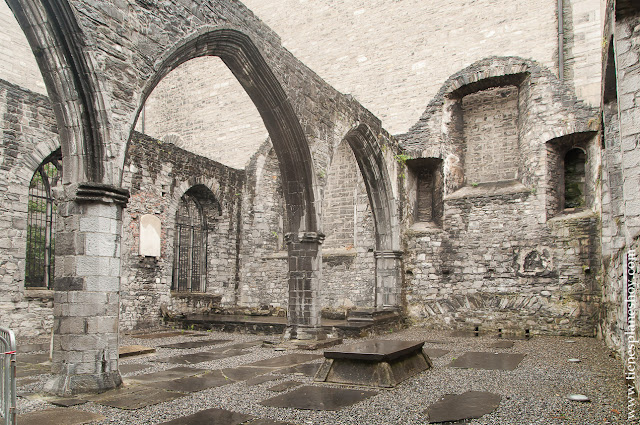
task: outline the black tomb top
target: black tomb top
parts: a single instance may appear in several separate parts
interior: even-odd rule
[[[329,350],[324,352],[324,357],[330,359],[345,359],[371,361],[390,361],[421,350],[424,343],[423,341],[376,340],[362,342],[350,345],[337,350]]]

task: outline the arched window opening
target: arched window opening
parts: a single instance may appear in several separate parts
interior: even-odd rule
[[[179,291],[204,292],[206,288],[206,263],[207,241],[207,228],[202,206],[196,197],[188,192],[182,197],[176,216],[176,229],[174,247],[174,259],[172,290]]]
[[[61,152],[58,150],[44,160],[35,172],[29,186],[28,207],[27,240],[25,275],[25,287],[32,288],[53,288],[54,272],[55,227],[57,214],[57,210],[51,190],[61,183],[62,169]]]
[[[570,208],[578,208],[585,205],[585,192],[586,154],[582,149],[574,148],[567,152],[564,159],[564,183],[565,187],[564,194],[564,203],[565,209]]]

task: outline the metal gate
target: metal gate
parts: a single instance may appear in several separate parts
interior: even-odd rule
[[[1,397],[0,416],[2,425],[16,425],[16,346],[15,335],[11,330],[0,327],[0,393]]]

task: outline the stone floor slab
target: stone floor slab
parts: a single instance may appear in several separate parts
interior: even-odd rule
[[[450,352],[449,351],[449,350],[434,348],[423,348],[423,352],[427,354],[431,359],[440,357]]]
[[[151,382],[156,382],[168,380],[177,379],[184,377],[191,376],[198,374],[203,373],[207,371],[206,369],[202,369],[185,367],[177,367],[163,371],[150,373],[127,378],[127,381],[142,382],[142,383]]]
[[[175,419],[171,421],[165,422],[159,425],[213,425],[239,425],[253,418],[252,416],[222,409],[213,408],[201,411],[191,415]]]
[[[287,422],[276,421],[268,419],[257,419],[247,423],[247,425],[294,425],[294,424]]]
[[[490,353],[490,352],[468,352],[453,361],[449,364],[450,367],[495,370],[514,370],[519,364],[525,356],[525,354]]]
[[[230,351],[218,352],[202,352],[187,354],[166,358],[153,360],[153,361],[174,364],[180,364],[185,365],[194,364],[227,358],[244,354],[247,354],[240,350],[228,350]]]
[[[235,381],[242,381],[247,380],[270,372],[274,369],[270,368],[249,367],[243,366],[235,368],[230,368],[222,369],[223,375]]]
[[[304,386],[290,392],[259,402],[265,406],[274,407],[291,408],[305,410],[337,410],[349,406],[373,396],[378,392],[372,391],[351,389],[308,386]]]
[[[122,364],[118,366],[121,373],[122,374],[127,374],[137,372],[148,368],[151,366],[144,364]]]
[[[289,366],[293,366],[299,364],[305,363],[322,357],[321,355],[313,354],[289,354],[277,357],[269,359],[258,361],[245,366],[259,367],[280,368]]]
[[[497,348],[506,349],[511,348],[514,346],[514,342],[512,341],[499,341],[489,346],[492,348]]]
[[[65,407],[70,407],[87,403],[87,400],[78,398],[70,397],[72,398],[58,398],[50,399],[48,400],[50,404],[52,404],[56,406]]]
[[[189,349],[198,348],[230,342],[232,340],[218,339],[211,339],[213,340],[191,341],[183,342],[179,343],[169,344],[160,345],[161,348],[182,349]]]
[[[181,393],[166,391],[166,390],[138,386],[118,390],[114,390],[106,392],[92,399],[95,403],[125,410],[134,410],[176,399],[186,395]]]
[[[106,418],[101,415],[80,410],[67,408],[54,408],[22,414],[17,416],[17,425],[59,425],[63,424],[68,425],[84,424],[103,420]]]
[[[301,382],[295,381],[286,381],[271,387],[267,389],[270,391],[277,392],[282,392],[287,390],[301,385]]]
[[[443,399],[431,405],[428,409],[424,411],[428,416],[430,423],[452,422],[478,418],[492,412],[500,405],[501,395],[486,392],[470,391],[459,395],[445,395]]]
[[[192,332],[176,331],[170,331],[166,332],[160,332],[141,334],[136,335],[132,335],[132,337],[140,339],[155,339],[171,337],[182,336],[188,336],[193,334]]]
[[[287,374],[295,374],[313,377],[317,372],[321,365],[320,363],[306,363],[308,364],[303,364],[285,368],[276,370],[276,373]]]
[[[280,379],[281,378],[271,375],[260,375],[262,376],[257,376],[246,381],[247,385],[252,386],[258,385],[263,383],[272,381]]]
[[[153,347],[148,347],[140,345],[131,345],[127,346],[119,346],[119,358],[123,358],[153,353],[157,350]]]
[[[152,383],[148,384],[149,386],[160,389],[171,391],[185,392],[188,393],[202,391],[209,388],[219,387],[225,385],[235,382],[222,374],[221,371],[217,370],[200,375],[171,380]]]

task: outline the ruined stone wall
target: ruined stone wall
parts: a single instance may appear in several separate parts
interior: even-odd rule
[[[219,204],[219,208],[204,208],[208,225],[206,294],[220,296],[223,304],[235,304],[235,290],[237,283],[237,251],[241,195],[244,182],[244,173],[224,166],[208,159],[190,153],[173,145],[134,133],[123,178],[123,186],[131,191],[131,197],[123,218],[122,252],[121,325],[125,330],[160,324],[160,308],[163,303],[172,312],[195,312],[207,308],[212,299],[197,302],[179,294],[171,295],[171,288],[174,254],[176,213],[180,199],[185,192],[195,186],[205,186]],[[162,222],[161,254],[159,258],[139,256],[140,217],[145,214],[153,214]]]
[[[46,95],[46,88],[33,54],[25,36],[8,5],[3,1],[0,5],[0,78],[36,93]]]
[[[464,137],[466,142],[465,163],[465,174],[468,183],[475,184],[515,179],[518,174],[518,89],[514,86],[507,86],[488,89],[465,96],[462,101],[462,119],[464,126]]]
[[[19,337],[50,333],[53,316],[53,291],[25,289],[24,284],[25,268],[28,197],[29,184],[36,169],[46,157],[59,147],[55,117],[46,97],[0,80],[0,251],[0,307],[3,323],[10,325]]]
[[[572,89],[561,84],[544,68],[527,61],[517,62],[513,59],[491,58],[473,65],[451,77],[410,132],[399,137],[413,161],[442,159],[444,166],[444,193],[442,226],[415,224],[410,205],[403,217],[408,228],[405,234],[405,279],[407,283],[407,308],[411,318],[436,326],[492,330],[500,329],[520,332],[595,335],[600,302],[599,261],[599,221],[595,211],[597,204],[592,196],[586,208],[574,210],[547,210],[547,202],[556,203],[561,189],[554,187],[563,183],[557,157],[563,157],[569,146],[583,146],[590,159],[586,165],[586,184],[593,193],[598,181],[599,153],[595,130],[597,123],[595,111],[581,104],[572,93]],[[500,156],[517,151],[511,166],[517,173],[501,174],[477,184],[476,167],[485,167],[494,157],[481,157],[478,165],[473,162],[469,146],[479,143],[506,143],[511,139],[511,147],[494,151],[500,164],[505,162]],[[467,131],[465,117],[477,117],[479,121],[502,119],[483,131]],[[510,89],[501,97],[502,87],[518,87],[517,108],[512,101],[506,103]],[[413,178],[405,186],[407,203],[415,202]]]
[[[323,227],[326,237],[322,247],[323,254],[322,305],[325,310],[343,310],[356,307],[371,307],[374,303],[375,279],[375,266],[374,261],[375,239],[371,209],[364,182],[352,150],[347,142],[343,140],[334,153],[325,184],[323,203]]]
[[[266,141],[247,165],[247,185],[243,197],[244,208],[242,218],[243,235],[241,247],[241,272],[238,305],[246,307],[259,307],[286,308],[288,303],[288,258],[284,235],[286,231],[286,214],[278,161],[270,142]]]
[[[176,68],[159,83],[145,104],[145,108],[137,123],[137,130],[141,132],[144,125],[144,133],[161,140],[169,141],[186,150],[242,170],[250,157],[264,141],[269,136],[261,118],[252,101],[234,76],[219,58],[210,56],[191,60]]]
[[[638,256],[640,245],[640,156],[638,146],[640,127],[638,117],[640,110],[636,100],[640,94],[640,9],[635,2],[621,0],[616,2],[608,1],[607,6],[604,33],[602,99],[603,120],[602,197],[602,264],[604,272],[603,296],[603,309],[601,313],[602,335],[609,346],[620,354],[626,373],[629,361],[635,361],[637,366],[637,356],[630,358],[634,346],[637,352],[637,341],[640,336],[637,308],[635,317],[628,317],[627,301],[638,305],[637,288],[634,294],[628,295],[628,288],[638,287],[638,279],[627,282],[628,256]],[[640,393],[640,378],[636,372],[627,381],[630,396]],[[637,259],[634,264],[637,275]]]

